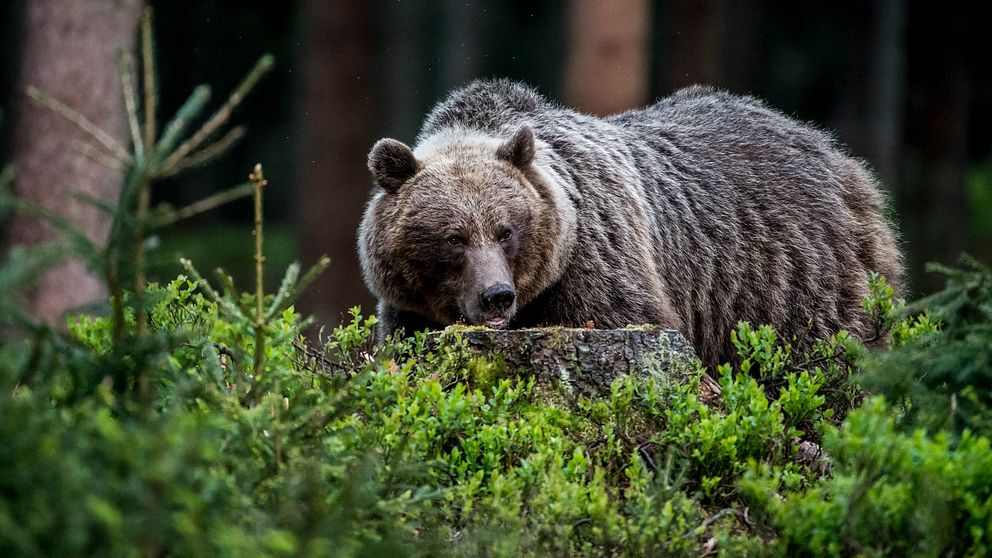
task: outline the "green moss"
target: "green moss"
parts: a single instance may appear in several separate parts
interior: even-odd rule
[[[479,325],[453,324],[444,328],[443,332],[447,333],[456,334],[469,332],[486,331],[492,331],[491,329],[484,326]]]
[[[623,328],[623,330],[646,331],[657,331],[661,329],[659,326],[651,324],[641,324],[639,325],[629,324]]]
[[[492,357],[479,357],[471,359],[468,364],[467,377],[470,385],[484,392],[489,392],[499,381],[507,378],[507,367],[504,358],[500,355],[496,355]]]

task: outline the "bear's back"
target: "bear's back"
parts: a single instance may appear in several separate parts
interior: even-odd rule
[[[510,126],[537,119],[552,109],[552,105],[532,89],[517,82],[505,79],[477,80],[454,92],[434,107],[422,125],[418,138],[419,142],[442,130],[449,128],[461,128],[498,133],[506,130]]]
[[[728,335],[738,320],[774,324],[785,338],[798,337],[800,345],[843,328],[865,336],[871,327],[861,307],[870,271],[879,271],[898,287],[903,272],[893,233],[883,216],[883,200],[870,173],[862,163],[846,155],[830,135],[794,120],[750,97],[741,97],[703,87],[686,88],[650,106],[599,119],[550,103],[530,88],[507,80],[478,81],[452,94],[432,111],[419,134],[422,140],[448,128],[477,129],[501,138],[526,123],[551,150],[547,163],[563,178],[580,220],[575,249],[564,276],[529,308],[522,308],[518,325],[595,323],[602,327],[620,327],[634,321],[649,320],[660,299],[667,299],[704,362],[712,364],[734,358]]]

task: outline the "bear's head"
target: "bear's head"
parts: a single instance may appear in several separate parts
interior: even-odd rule
[[[471,324],[500,328],[508,325],[516,312],[561,276],[575,212],[562,210],[564,195],[536,162],[535,137],[530,127],[523,125],[505,140],[475,131],[449,131],[420,144],[416,152],[398,140],[384,139],[377,142],[369,154],[369,166],[377,187],[368,206],[359,231],[359,253],[366,283],[374,294],[400,310],[417,313],[438,324],[449,324],[461,320]]]

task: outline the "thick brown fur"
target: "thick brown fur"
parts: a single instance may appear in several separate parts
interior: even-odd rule
[[[475,82],[453,93],[429,114],[413,151],[395,140],[380,140],[370,155],[370,167],[377,184],[359,232],[359,251],[367,284],[379,298],[380,333],[440,326],[462,319],[511,327],[595,324],[606,329],[645,322],[683,330],[707,365],[734,359],[729,333],[739,320],[774,325],[786,339],[796,338],[800,346],[843,329],[860,336],[870,335],[871,324],[861,306],[871,270],[881,273],[899,290],[903,270],[893,231],[883,214],[883,197],[865,164],[845,154],[829,135],[793,120],[755,100],[701,87],[687,88],[649,107],[601,119],[552,104],[524,85],[501,80]],[[515,291],[513,306],[494,313],[477,305],[482,288],[507,281]]]

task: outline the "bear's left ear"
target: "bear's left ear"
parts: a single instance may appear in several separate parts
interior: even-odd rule
[[[409,179],[415,174],[419,167],[418,163],[410,147],[396,139],[386,138],[378,141],[369,153],[368,166],[377,185],[381,187],[390,193],[394,193]]]
[[[502,159],[507,161],[519,168],[523,168],[529,164],[533,159],[535,154],[535,141],[533,132],[529,125],[524,124],[517,130],[511,138],[497,149],[497,156]]]

